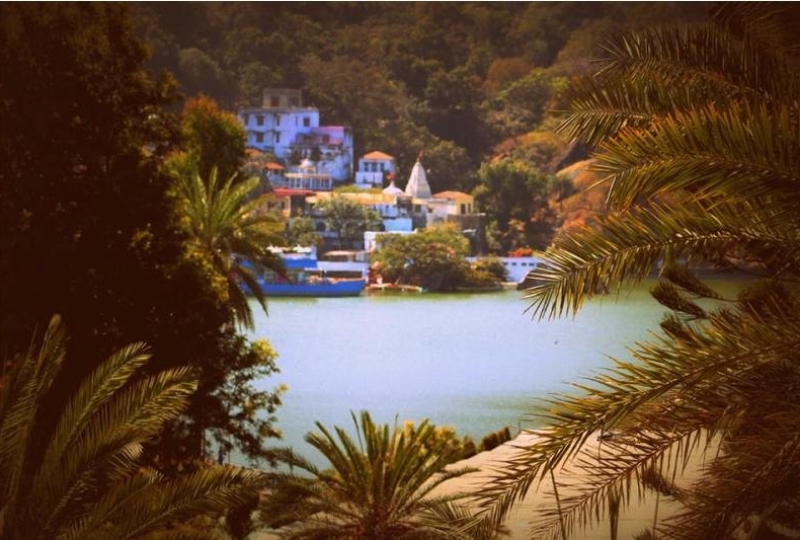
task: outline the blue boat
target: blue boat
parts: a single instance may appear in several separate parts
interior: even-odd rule
[[[359,296],[364,289],[367,281],[363,279],[345,279],[317,278],[316,280],[312,279],[305,282],[263,282],[259,280],[259,284],[263,292],[269,297],[338,297]]]
[[[360,296],[366,285],[366,278],[334,278],[326,277],[318,267],[315,250],[304,251],[297,253],[279,252],[286,267],[288,277],[284,278],[271,271],[256,272],[256,280],[264,294],[268,297],[337,297]]]

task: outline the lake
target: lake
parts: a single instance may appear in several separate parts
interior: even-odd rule
[[[519,428],[532,426],[529,415],[536,400],[550,393],[569,390],[568,384],[610,365],[609,357],[630,358],[626,348],[648,337],[649,331],[658,331],[658,323],[666,310],[647,293],[652,281],[619,293],[597,297],[587,302],[575,318],[536,321],[523,311],[528,305],[519,291],[482,294],[363,295],[355,298],[270,299],[268,317],[253,303],[256,326],[252,338],[268,338],[279,354],[278,363],[282,373],[255,384],[266,389],[283,383],[289,386],[277,414],[284,441],[270,441],[270,445],[289,445],[313,459],[313,450],[302,440],[305,433],[315,429],[314,421],[351,428],[350,411],[369,410],[376,421],[387,422],[428,419],[435,424],[453,426],[459,435],[469,435],[479,441],[484,435],[508,425],[514,434]],[[736,282],[715,281],[720,290],[732,294]]]

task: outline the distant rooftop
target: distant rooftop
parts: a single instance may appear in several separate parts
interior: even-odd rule
[[[299,108],[303,107],[301,90],[297,89],[281,88],[264,88],[262,94],[262,106],[265,108]]]
[[[394,157],[385,153],[378,151],[373,151],[363,156],[363,159],[380,160],[394,160]]]
[[[433,195],[434,198],[451,199],[455,199],[471,197],[471,195],[460,191],[448,190],[449,191],[444,191],[437,193]]]

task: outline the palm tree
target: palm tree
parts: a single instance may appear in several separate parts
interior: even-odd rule
[[[206,182],[197,174],[180,176],[180,188],[189,228],[202,254],[210,259],[213,268],[222,283],[220,284],[238,322],[249,329],[253,327],[252,314],[248,305],[246,291],[251,292],[266,312],[266,299],[253,274],[253,265],[266,267],[284,276],[285,268],[280,258],[270,251],[268,247],[283,244],[280,234],[283,225],[269,214],[260,212],[261,201],[253,195],[259,184],[259,179],[254,177],[238,182],[236,173],[224,182],[219,182],[217,168],[213,167]]]
[[[584,475],[573,479],[580,494],[560,499],[531,525],[536,538],[564,538],[578,525],[592,522],[616,501],[629,501],[633,490],[653,486],[684,503],[678,516],[648,533],[680,538],[797,537],[800,533],[800,297],[791,283],[800,273],[800,88],[798,76],[797,6],[727,3],[714,8],[711,26],[622,36],[608,44],[608,57],[598,73],[575,85],[563,133],[594,145],[595,167],[610,184],[609,213],[596,224],[558,237],[546,253],[546,265],[534,274],[539,284],[528,290],[531,313],[540,318],[575,313],[594,291],[642,279],[658,269],[660,278],[652,294],[674,312],[662,321],[662,334],[634,349],[632,361],[616,360],[613,368],[578,386],[579,394],[554,396],[545,405],[539,439],[503,466],[484,500],[486,520],[499,522],[515,500],[567,462]],[[758,273],[763,277],[734,299],[724,299],[686,268],[698,261]],[[679,491],[665,481],[674,469],[684,467],[686,454],[712,448],[716,451],[698,481]],[[587,451],[585,445],[592,432],[614,432],[600,453]]]
[[[294,473],[279,475],[270,496],[262,504],[262,513],[278,517],[270,523],[284,538],[323,539],[413,539],[466,537],[466,530],[472,522],[466,509],[455,502],[464,498],[463,494],[433,495],[434,490],[446,481],[472,471],[466,468],[444,470],[451,457],[445,452],[431,452],[436,438],[435,427],[425,421],[415,430],[390,429],[388,425],[376,425],[367,412],[361,412],[360,422],[353,413],[353,421],[358,434],[357,444],[342,428],[335,428],[335,436],[318,422],[319,433],[308,433],[304,439],[321,453],[330,464],[331,469],[321,470],[312,463],[288,449],[279,450],[278,455],[283,462],[308,474],[300,475]]]
[[[158,533],[177,538],[182,537],[172,525],[205,512],[222,513],[227,507],[242,503],[264,483],[264,474],[230,467],[211,466],[167,480],[155,471],[141,466],[142,444],[160,431],[165,422],[176,419],[184,409],[189,395],[196,389],[196,381],[189,369],[181,368],[137,378],[136,373],[147,362],[148,354],[143,344],[130,345],[114,353],[85,380],[58,414],[58,419],[52,431],[43,428],[42,420],[57,413],[43,408],[66,355],[65,333],[58,317],[54,316],[38,348],[32,347],[25,355],[11,363],[12,367],[0,383],[0,537],[10,539],[139,538]]]

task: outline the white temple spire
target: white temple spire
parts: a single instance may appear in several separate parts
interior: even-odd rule
[[[432,196],[430,186],[427,180],[426,172],[421,163],[422,153],[420,153],[418,159],[412,169],[410,177],[405,189],[405,194],[412,197],[424,199],[430,199]]]

